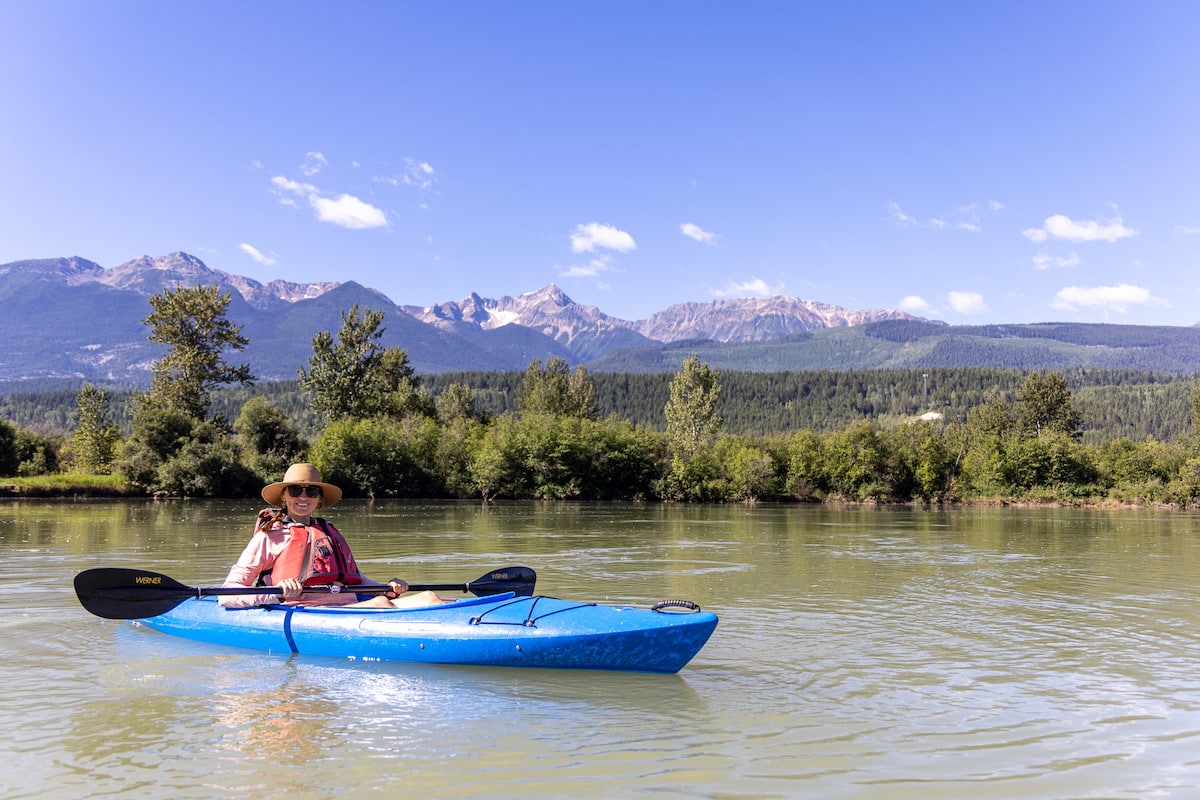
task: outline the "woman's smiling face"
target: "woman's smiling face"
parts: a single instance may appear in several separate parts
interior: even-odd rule
[[[300,486],[294,485],[285,488],[282,494],[282,501],[289,515],[295,519],[306,519],[320,507],[320,487],[306,485]],[[316,496],[310,496],[310,490],[316,490]],[[298,496],[293,496],[294,490],[300,490]]]

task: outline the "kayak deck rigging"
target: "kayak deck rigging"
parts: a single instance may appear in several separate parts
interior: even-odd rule
[[[580,603],[574,606],[568,606],[549,611],[540,616],[534,616],[538,601],[544,597],[540,595],[527,598],[516,598],[503,605],[488,610],[471,620],[472,625],[487,624],[508,625],[519,624],[525,627],[536,627],[536,623],[541,619],[555,614],[564,613],[578,608],[595,607],[596,603]],[[529,609],[524,621],[520,623],[509,621],[493,621],[484,618],[494,612],[502,610],[510,604],[515,604],[529,602]]]

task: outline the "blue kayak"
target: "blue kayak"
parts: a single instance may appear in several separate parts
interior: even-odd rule
[[[140,624],[161,632],[193,640],[282,653],[293,653],[367,660],[489,666],[583,669],[675,673],[684,667],[708,641],[717,624],[718,616],[681,601],[669,601],[652,609],[571,601],[543,596],[522,596],[506,593],[427,607],[394,610],[280,605],[235,609],[221,607],[214,597],[191,597],[165,613],[141,620]]]

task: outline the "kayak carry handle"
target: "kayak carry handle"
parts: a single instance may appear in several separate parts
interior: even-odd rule
[[[695,613],[701,611],[701,607],[697,604],[689,600],[673,599],[668,599],[655,604],[651,607],[651,611],[662,612],[670,611],[677,613],[684,611],[690,613]]]

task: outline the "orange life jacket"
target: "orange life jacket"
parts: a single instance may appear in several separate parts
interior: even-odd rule
[[[275,560],[269,569],[260,575],[259,582],[264,585],[276,585],[285,578],[296,578],[305,586],[328,584],[335,581],[348,585],[364,584],[364,577],[359,570],[347,542],[338,530],[323,519],[314,518],[313,524],[308,526],[295,523],[285,524],[288,529],[288,538],[284,549]],[[260,520],[272,515],[270,510],[260,513]]]

